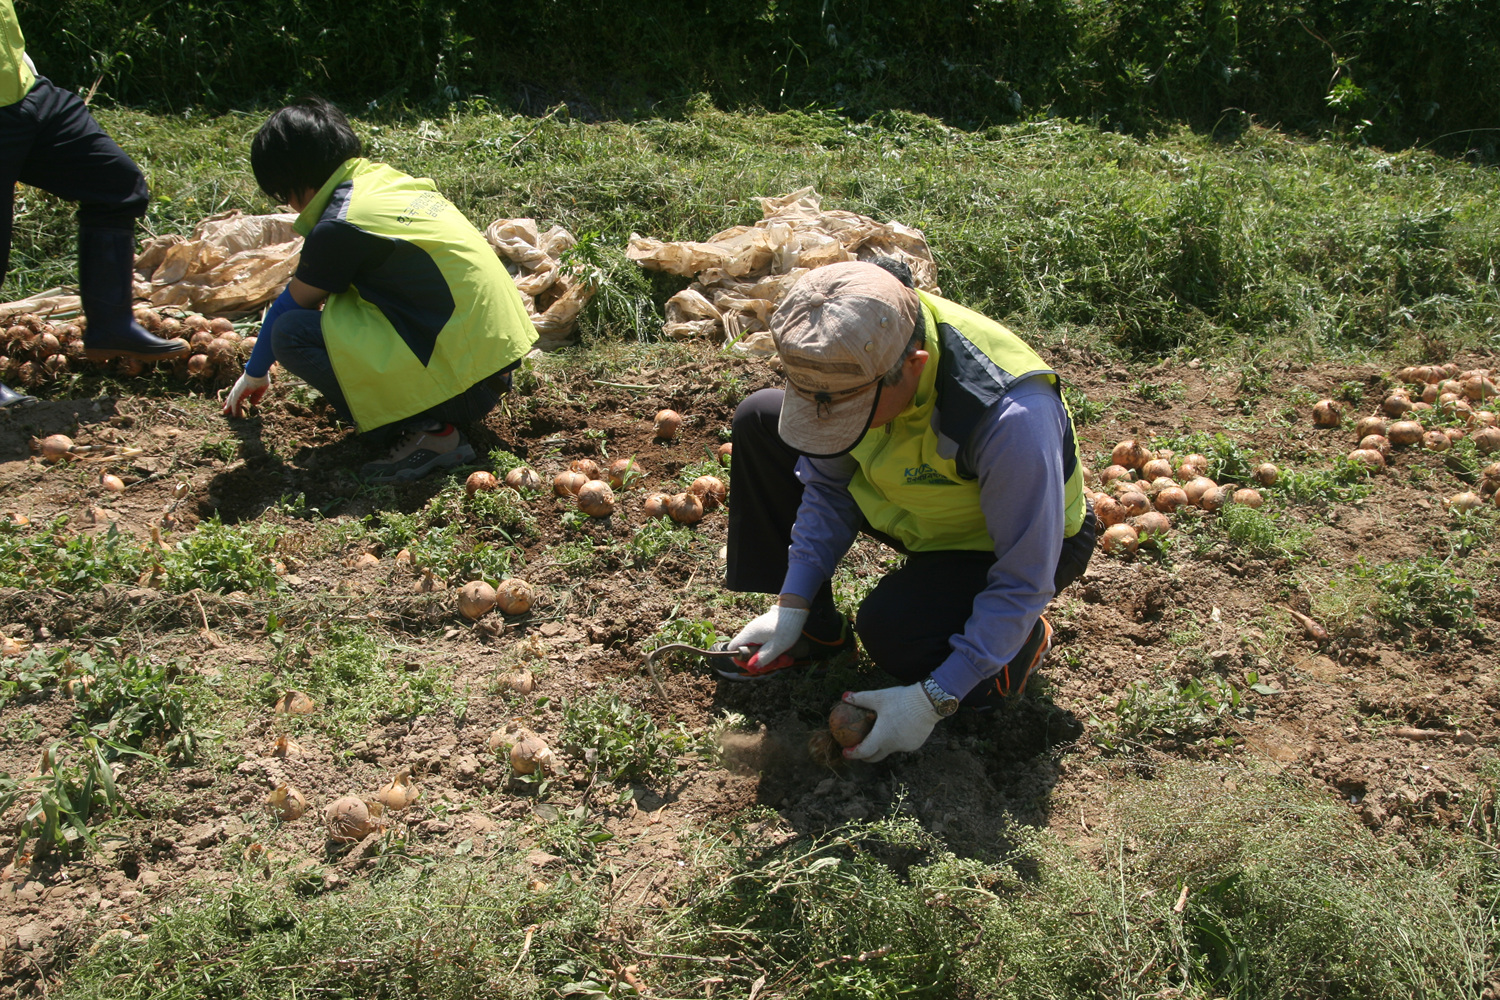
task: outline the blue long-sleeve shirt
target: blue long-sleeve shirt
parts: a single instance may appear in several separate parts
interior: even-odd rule
[[[1020,382],[986,412],[967,442],[955,442],[939,434],[940,453],[949,458],[963,449],[963,463],[978,473],[981,506],[996,557],[985,589],[977,595],[963,632],[951,637],[952,653],[931,675],[944,690],[960,698],[1000,671],[1018,653],[1054,593],[1054,578],[1064,538],[1065,520],[1063,449],[1068,419],[1057,390],[1041,375]],[[847,455],[832,459],[800,458],[795,472],[805,488],[792,533],[788,571],[781,591],[811,600],[855,540],[864,519],[848,487],[856,468],[855,459]]]

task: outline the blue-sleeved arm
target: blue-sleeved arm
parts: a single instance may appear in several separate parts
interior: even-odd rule
[[[830,579],[839,561],[852,545],[862,522],[862,516],[848,486],[858,465],[853,459],[846,455],[831,459],[800,458],[794,471],[803,486],[803,495],[793,527],[788,556],[788,570],[781,592],[794,594],[811,601],[824,582]]]
[[[989,410],[965,446],[968,465],[978,472],[981,504],[996,557],[985,589],[977,595],[963,632],[951,638],[952,653],[931,675],[944,690],[961,698],[986,679],[995,676],[1020,651],[1036,621],[1054,594],[1054,580],[1065,531],[1063,448],[1068,417],[1057,390],[1040,375],[1016,386]]]
[[[288,311],[305,309],[293,299],[289,286],[274,301],[265,312],[253,351],[245,366],[245,373],[256,378],[265,377],[275,359],[274,343],[271,334],[277,320]]]

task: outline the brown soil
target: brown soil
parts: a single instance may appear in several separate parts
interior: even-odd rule
[[[632,567],[610,545],[630,538],[648,489],[709,455],[741,394],[779,381],[769,365],[705,353],[694,365],[596,377],[581,363],[506,401],[473,440],[481,455],[498,446],[528,459],[547,480],[572,457],[635,456],[648,475],[610,519],[568,527],[564,502],[537,498],[540,535],[526,542],[523,575],[541,590],[539,604],[496,636],[456,615],[451,591],[422,595],[390,551],[366,569],[350,568],[360,541],[333,552],[313,540],[321,522],[291,517],[277,505],[295,502],[350,522],[384,510],[420,511],[448,481],[440,477],[392,490],[364,490],[352,472],[378,452],[315,405],[304,405],[275,390],[259,417],[229,423],[202,397],[51,400],[0,420],[0,508],[41,524],[66,513],[77,531],[123,530],[146,542],[154,525],[176,538],[215,513],[229,524],[260,518],[284,527],[285,588],[275,599],[114,586],[73,597],[51,592],[0,591],[0,630],[41,648],[114,640],[164,659],[185,656],[208,677],[271,669],[275,653],[264,628],[270,609],[294,632],[337,616],[356,621],[400,648],[393,662],[450,666],[469,703],[462,719],[442,711],[372,728],[349,747],[299,735],[302,756],[270,756],[278,728],[268,706],[246,706],[192,765],[163,769],[127,764],[117,778],[132,811],[100,826],[98,847],[43,861],[10,850],[0,883],[0,971],[6,991],[31,996],[104,930],[143,933],[180,892],[233,879],[247,861],[301,863],[328,891],[362,875],[375,847],[326,845],[321,810],[337,795],[370,793],[407,766],[424,796],[395,820],[413,854],[469,853],[505,836],[534,841],[537,876],[583,860],[543,850],[536,819],[579,807],[615,836],[591,855],[616,865],[624,906],[667,902],[682,831],[760,805],[776,811],[789,834],[902,810],[965,855],[997,856],[1008,824],[1049,825],[1070,841],[1086,841],[1109,781],[1183,757],[1294,775],[1341,799],[1383,837],[1493,821],[1477,772],[1500,737],[1500,666],[1493,637],[1500,615],[1491,540],[1469,557],[1483,631],[1468,635],[1355,628],[1316,644],[1279,607],[1308,611],[1315,590],[1358,558],[1374,564],[1445,552],[1449,523],[1441,500],[1463,486],[1438,455],[1404,451],[1361,503],[1289,507],[1287,516],[1312,528],[1311,557],[1295,564],[1180,542],[1169,559],[1096,557],[1087,575],[1054,602],[1057,645],[1039,682],[992,714],[964,714],[941,726],[921,752],[833,771],[811,763],[806,742],[842,689],[886,684],[867,662],[753,684],[724,683],[690,662],[664,663],[653,682],[643,658],[668,618],[710,619],[727,636],[765,602],[722,593],[723,512],[697,526],[703,549]],[[1374,366],[1281,367],[1266,394],[1241,394],[1239,372],[1195,364],[1130,369],[1066,348],[1052,358],[1069,381],[1109,411],[1081,431],[1084,460],[1097,470],[1118,438],[1215,429],[1285,467],[1320,468],[1353,447],[1345,431],[1313,431],[1307,401],[1355,381],[1375,400],[1388,382]],[[564,701],[600,688],[614,691],[658,720],[702,731],[728,711],[746,720],[724,735],[721,762],[685,759],[672,781],[637,784],[626,801],[583,761],[568,758],[545,807],[516,787],[486,745],[492,732],[530,726],[558,747]],[[1254,714],[1230,720],[1214,740],[1153,737],[1109,750],[1097,741],[1119,695],[1135,681],[1221,675],[1242,689],[1250,670],[1278,694],[1244,693]],[[57,692],[0,708],[0,772],[27,775],[51,742],[67,738],[72,702]],[[81,443],[143,449],[113,468],[132,484],[118,497],[97,490],[98,463],[46,467],[27,457],[30,436],[64,431]],[[261,803],[283,781],[302,789],[313,807],[301,821],[277,824]],[[530,655],[538,690],[522,701],[492,693],[496,671]],[[597,568],[577,575],[548,551],[557,541],[581,539],[597,547]],[[686,415],[678,441],[655,441],[650,416],[666,405]],[[863,539],[848,559],[869,580],[892,553]],[[6,815],[0,850],[12,844],[19,806]]]

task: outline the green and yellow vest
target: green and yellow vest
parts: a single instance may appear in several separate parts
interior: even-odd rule
[[[980,505],[977,473],[958,464],[966,443],[984,412],[1023,378],[1045,374],[1060,393],[1060,379],[1031,349],[1003,325],[939,297],[919,292],[925,327],[925,348],[930,354],[911,404],[885,427],[870,430],[850,453],[859,465],[848,488],[872,527],[899,540],[909,551],[968,550],[988,551],[993,548]],[[1070,414],[1064,441],[1065,537],[1079,531],[1085,515],[1081,464]],[[940,456],[938,430],[932,426],[935,409],[944,436],[958,444],[958,454],[950,458]]]
[[[462,213],[438,193],[430,179],[413,177],[361,157],[342,163],[299,216],[294,227],[306,237],[322,219],[335,217],[368,233],[400,244],[390,261],[407,260],[436,288],[442,311],[430,312],[426,327],[397,329],[381,303],[367,299],[355,286],[329,296],[323,308],[322,331],[334,370],[359,430],[365,431],[409,417],[451,399],[525,355],[538,337],[515,284],[490,245]]]
[[[0,108],[17,103],[27,95],[35,84],[36,75],[25,59],[25,43],[12,0],[0,0]]]

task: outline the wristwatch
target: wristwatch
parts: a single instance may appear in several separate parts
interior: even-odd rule
[[[954,714],[959,706],[959,699],[946,691],[935,681],[930,677],[922,682],[922,687],[937,714],[945,718]]]

